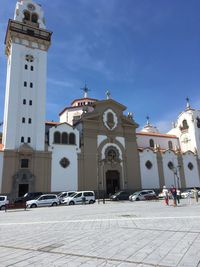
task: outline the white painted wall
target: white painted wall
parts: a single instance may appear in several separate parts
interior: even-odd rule
[[[142,135],[136,134],[138,147],[141,148],[145,148],[150,147],[150,146],[149,142],[151,138],[152,140],[153,138],[155,146],[157,144],[159,145],[161,149],[169,149],[168,142],[168,141],[172,141],[173,149],[175,149],[175,147],[179,146],[179,142],[178,139],[174,138],[170,138],[162,137],[147,135]]]
[[[189,150],[193,152],[195,152],[197,150],[198,155],[200,158],[200,128],[197,127],[197,122],[196,118],[199,117],[200,119],[200,111],[198,110],[190,109],[185,111],[180,114],[176,123],[176,127],[172,129],[169,133],[176,134],[180,139],[180,143],[181,149],[184,153],[185,152]],[[180,128],[182,125],[183,120],[186,120],[188,124],[189,127],[188,130],[181,131]],[[185,141],[188,140],[188,142]]]
[[[21,136],[25,137],[25,144],[30,136],[31,140],[30,146],[36,150],[44,150],[45,122],[46,85],[46,69],[47,53],[41,50],[28,48],[23,45],[14,43],[11,49],[11,55],[8,59],[6,88],[5,103],[4,114],[3,137],[3,142],[5,149],[17,149],[21,144]],[[25,59],[26,54],[30,54],[34,56],[34,62],[28,63]],[[22,124],[22,117],[25,117],[26,122]],[[34,71],[30,71],[30,66],[34,66]],[[29,118],[31,118],[32,122],[31,124],[27,123]],[[28,70],[25,70],[24,65],[28,64]],[[27,87],[24,87],[24,81],[27,81]],[[30,82],[33,82],[33,88],[30,88]],[[26,105],[23,105],[23,99],[26,99]],[[32,100],[32,106],[29,105],[29,100]]]
[[[200,187],[200,179],[198,170],[196,157],[193,153],[189,152],[185,152],[187,153],[183,154],[183,160],[184,170],[186,182],[186,187],[192,187],[197,186],[195,187]],[[191,171],[188,167],[188,164],[191,162],[193,165],[194,167]]]
[[[173,170],[172,170],[168,167],[168,163],[171,162],[173,163],[174,167],[176,167],[177,169],[177,173],[178,177],[180,177],[179,170],[178,171],[177,165],[178,167],[178,162],[176,154],[172,151],[168,150],[162,154],[163,165],[164,177],[164,182],[166,187],[169,188],[173,185],[178,186],[178,183],[177,178],[174,174]],[[179,178],[179,187],[180,185],[181,187],[181,183]]]
[[[93,107],[89,106],[77,106],[76,108],[72,107],[71,109],[69,108],[64,111],[60,116],[60,121],[61,123],[66,122],[70,124],[71,125],[73,125],[73,120],[74,116],[81,116],[83,112],[83,109],[87,107],[88,108],[88,112],[92,112],[94,109]]]
[[[0,194],[3,193],[2,190],[2,184],[3,176],[2,178],[3,168],[3,155],[4,155],[3,151],[0,151]]]
[[[140,158],[140,163],[141,179],[142,189],[148,189],[159,188],[159,181],[158,170],[156,154],[150,149],[144,149],[142,153],[141,151],[139,154]],[[153,164],[152,168],[150,169],[148,169],[145,165],[148,160]]]
[[[68,124],[64,123],[65,124],[61,124],[56,127],[52,127],[49,132],[49,151],[52,151],[52,167],[51,172],[52,170],[51,183],[51,191],[59,191],[78,190],[78,168],[77,153],[79,153],[79,132]],[[65,132],[70,133],[74,133],[76,137],[76,145],[74,145],[54,144],[53,141],[54,134],[57,130],[61,133]],[[63,168],[60,164],[60,160],[65,157],[70,160],[70,164],[67,168]]]

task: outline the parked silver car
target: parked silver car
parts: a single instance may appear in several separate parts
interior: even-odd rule
[[[42,195],[38,198],[33,200],[30,200],[26,202],[26,206],[29,208],[33,208],[45,206],[57,206],[59,203],[59,197],[58,199],[57,195],[53,194],[44,194],[46,195]]]
[[[151,199],[155,199],[157,198],[156,194],[154,190],[144,190],[136,192],[129,196],[129,200],[132,201],[146,200]]]

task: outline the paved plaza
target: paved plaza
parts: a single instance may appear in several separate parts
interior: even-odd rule
[[[142,202],[109,202],[91,205],[64,206],[30,209],[26,211],[20,210],[11,210],[7,212],[0,211],[0,266],[13,266],[17,267],[28,266],[79,266],[83,267],[92,266],[147,267],[157,266],[162,267],[169,266],[192,267],[200,266],[200,203],[188,203],[187,200],[182,200],[180,206],[175,208],[172,206],[164,206],[162,201]]]

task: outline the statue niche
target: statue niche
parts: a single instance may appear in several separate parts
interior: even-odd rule
[[[112,113],[110,112],[108,112],[107,117],[107,125],[108,125],[110,129],[112,129],[115,123],[114,122],[114,117]]]

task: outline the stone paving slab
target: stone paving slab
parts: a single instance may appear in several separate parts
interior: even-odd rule
[[[108,202],[104,204],[65,206],[30,209],[26,211],[18,210],[19,211],[0,212],[0,267],[9,266],[75,266],[88,267],[92,266],[149,267],[200,267],[200,204],[193,203],[191,204],[183,200],[178,208],[164,206],[162,201],[142,202]]]

